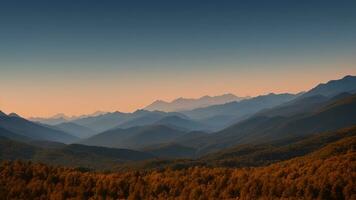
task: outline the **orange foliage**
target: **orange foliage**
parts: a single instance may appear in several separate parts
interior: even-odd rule
[[[348,151],[348,153],[323,159],[296,159],[271,165],[266,167],[237,169],[196,167],[180,170],[167,169],[160,171],[136,171],[106,174],[93,172],[83,172],[68,168],[52,167],[41,164],[35,164],[28,162],[2,162],[0,169],[0,196],[4,199],[52,199],[56,200],[73,199],[128,199],[132,200],[143,199],[282,199],[356,199],[355,185],[356,175],[356,153]]]

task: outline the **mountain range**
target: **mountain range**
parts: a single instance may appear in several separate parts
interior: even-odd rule
[[[60,130],[70,134],[76,137],[81,138],[86,138],[95,135],[96,133],[95,131],[90,129],[90,128],[85,127],[72,122],[64,122],[50,127]]]
[[[88,128],[98,133],[117,128],[128,128],[138,126],[150,125],[157,122],[165,117],[173,116],[177,116],[181,118],[187,119],[188,117],[180,113],[174,112],[150,111],[142,110],[138,110],[132,113],[126,113],[118,112],[108,113],[98,116],[79,119],[72,121],[74,123]]]
[[[203,130],[209,132],[222,129],[251,115],[260,110],[269,108],[297,97],[297,95],[289,94],[269,94],[248,99],[218,105],[210,106],[204,108],[194,109],[190,111],[176,112],[151,111],[145,110],[138,110],[132,113],[115,112],[102,114],[102,115],[80,118],[65,122],[66,123],[70,122],[86,128],[97,133],[103,132],[112,129],[119,128],[124,129],[137,126],[142,126],[158,124],[167,125],[192,131],[197,130]],[[76,136],[80,136],[80,132]]]
[[[230,102],[238,101],[249,98],[250,97],[239,97],[232,94],[223,94],[225,95],[215,96],[204,96],[196,99],[192,98],[179,98],[169,102],[158,100],[149,105],[142,109],[145,109],[143,110],[155,111],[176,112],[190,110],[198,108],[207,107],[213,105],[222,104]]]
[[[299,95],[291,94],[277,94],[272,93],[255,97],[239,101],[240,102],[232,102],[224,104],[210,106],[204,108],[200,108],[182,112],[184,114],[192,119],[199,121],[204,124],[209,124],[212,129],[216,131],[220,130],[240,121],[249,117],[259,111],[270,108],[295,99]]]
[[[294,115],[292,114],[284,116],[276,115],[277,116],[272,116],[257,114],[247,119],[237,123],[221,131],[188,141],[183,145],[190,147],[195,147],[200,154],[204,154],[224,149],[237,144],[247,144],[251,143],[255,144],[291,137],[298,137],[325,131],[330,131],[345,127],[351,126],[356,124],[356,95],[349,94],[336,98],[332,98],[324,105],[307,112],[301,112]],[[296,105],[297,106],[299,102],[297,100]],[[274,112],[273,108],[270,112]]]
[[[38,124],[27,120],[17,115],[13,114],[5,115],[7,114],[2,113],[0,117],[0,128],[7,131],[5,131],[7,135],[13,133],[13,136],[9,136],[13,138],[15,137],[21,140],[43,140],[56,141],[66,143],[75,142],[78,138],[63,131],[49,128],[49,127]]]
[[[258,155],[268,156],[262,152],[267,150],[269,145],[276,145],[283,150],[296,141],[326,132],[332,132],[356,125],[356,76],[347,76],[339,80],[335,80],[320,84],[308,91],[297,94],[268,94],[237,101],[177,112],[171,112],[140,110],[130,113],[115,112],[69,119],[59,124],[45,123],[29,121],[14,113],[6,114],[0,111],[0,135],[3,139],[4,150],[1,157],[7,158],[5,154],[14,150],[15,152],[12,158],[16,159],[16,155],[23,156],[30,160],[47,161],[52,160],[54,164],[83,165],[90,167],[96,167],[100,165],[88,165],[95,160],[86,160],[80,156],[91,156],[96,159],[107,162],[110,166],[135,161],[150,159],[167,159],[178,158],[193,159],[193,163],[200,162],[206,163],[204,159],[215,160],[225,166],[230,164],[234,166],[239,164],[222,159],[229,158],[230,152],[256,152],[253,148],[257,149],[259,153],[247,155],[237,163],[247,163],[248,158],[254,161],[249,164],[258,163]],[[15,149],[20,145],[29,151],[23,155]],[[114,157],[121,152],[127,152],[132,158]],[[100,154],[99,151],[110,152],[116,155],[106,154]],[[299,152],[292,155],[301,155]]]
[[[175,169],[180,169],[189,168],[194,166],[215,167],[230,167],[234,168],[241,167],[250,167],[263,166],[289,159],[304,156],[308,156],[314,159],[318,157],[327,157],[327,156],[351,150],[355,144],[356,140],[356,126],[351,126],[351,127],[309,135],[278,140],[271,142],[264,142],[260,144],[239,144],[214,153],[207,154],[203,156],[193,159],[187,159],[194,151],[194,149],[184,146],[178,144],[157,146],[155,149],[150,148],[146,148],[145,151],[153,153],[157,156],[163,158],[158,160],[139,161],[135,163],[129,163],[123,166],[124,168],[143,169],[162,169],[166,168]],[[173,157],[178,159],[168,159]]]
[[[137,126],[125,129],[113,129],[96,135],[82,141],[80,143],[88,145],[114,147],[124,148],[137,149],[152,145],[170,142],[179,137],[185,134],[186,132],[166,126],[162,125],[152,125],[148,126]]]
[[[356,76],[353,76],[349,75],[337,80],[332,80],[325,83],[320,84],[303,94],[300,98],[308,97],[309,96],[322,95],[328,97],[334,96],[340,93],[346,92],[352,94],[356,93],[356,87],[355,89],[356,81]]]
[[[68,116],[62,113],[57,114],[51,117],[46,118],[40,117],[30,117],[29,119],[30,121],[39,122],[44,124],[53,125],[58,125],[58,124],[67,122],[83,118],[99,116],[100,115],[106,114],[108,112],[99,111],[97,111],[93,113],[88,115],[72,116]]]

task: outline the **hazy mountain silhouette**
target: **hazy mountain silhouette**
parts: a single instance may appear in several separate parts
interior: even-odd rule
[[[289,101],[295,98],[297,95],[289,94],[275,94],[271,93],[269,94],[256,97],[240,101],[241,102],[232,102],[224,104],[211,106],[203,108],[194,109],[194,110],[182,112],[186,115],[194,119],[202,119],[217,116],[223,115],[228,116],[243,116],[251,114],[263,109],[270,108]]]
[[[173,120],[168,121],[169,118],[163,120],[166,117],[171,117],[176,116],[178,121],[176,123],[177,127],[179,127],[190,130],[202,130],[208,129],[208,126],[203,126],[203,124],[189,119],[188,117],[181,113],[175,112],[149,111],[145,110],[137,110],[136,112],[130,113],[117,112],[107,113],[101,115],[82,118],[76,119],[68,122],[60,123],[54,126],[59,128],[64,131],[70,133],[79,137],[86,137],[84,132],[88,132],[86,135],[90,136],[94,133],[98,133],[106,131],[111,129],[120,128],[124,129],[133,127],[137,126],[141,126],[152,125],[156,123],[167,124],[171,124],[174,126]],[[181,122],[185,120],[185,125]],[[81,126],[83,130],[79,130]],[[164,121],[159,122],[160,120]]]
[[[93,113],[88,115],[72,116],[68,116],[62,113],[57,114],[51,117],[46,118],[38,117],[33,117],[29,118],[30,121],[39,122],[43,124],[54,125],[58,125],[58,124],[67,122],[80,119],[89,117],[93,117],[105,114],[108,112],[99,111],[97,111]]]
[[[138,126],[142,126],[155,124],[157,122],[166,117],[178,116],[183,119],[187,119],[189,118],[180,113],[174,112],[151,111],[142,110],[138,110],[132,114],[128,120],[118,125],[117,128],[128,128]]]
[[[324,96],[320,95],[317,95],[313,96],[309,96],[302,98],[298,98],[296,99],[269,109],[265,109],[255,114],[256,115],[273,117],[271,116],[292,116],[298,114],[308,113],[327,104],[330,100],[331,99]],[[346,93],[342,93],[345,94],[350,95],[352,94]]]
[[[132,113],[125,113],[119,112],[107,113],[99,116],[80,119],[72,121],[72,122],[91,129],[98,133],[117,128],[128,128],[138,126],[151,125],[163,118],[169,116],[179,116],[182,118],[187,118],[186,116],[180,113],[172,112],[152,111],[142,110],[138,110]]]
[[[44,140],[69,143],[77,139],[74,135],[82,138],[92,136],[80,142],[84,144],[99,146],[127,148],[139,149],[144,148],[148,151],[166,157],[170,155],[173,157],[202,155],[207,153],[213,152],[240,144],[259,144],[265,142],[271,142],[287,138],[303,137],[320,132],[335,130],[356,124],[356,95],[350,94],[356,91],[354,84],[355,76],[347,76],[342,79],[331,81],[325,84],[321,84],[305,93],[296,95],[290,94],[268,94],[237,102],[233,102],[185,111],[181,113],[156,111],[138,110],[132,113],[126,113],[116,112],[81,118],[54,126],[43,125],[31,122],[22,118],[14,113],[7,115],[0,111],[0,135],[18,141],[33,141]],[[208,130],[229,126],[223,130],[210,134],[193,130]],[[183,153],[176,152],[181,148]],[[55,117],[64,117],[62,114]]]
[[[242,117],[231,115],[216,115],[214,116],[202,119],[198,119],[197,121],[203,124],[209,125],[208,126],[210,131],[218,131],[223,129],[245,118],[249,116],[246,116]]]
[[[86,127],[82,126],[79,125],[71,122],[66,122],[53,126],[53,127],[63,131],[79,138],[87,138],[96,134],[96,132]]]
[[[129,119],[130,117],[130,113],[124,113],[116,111],[117,112],[113,112],[104,114],[98,116],[94,116],[78,119],[71,121],[74,123],[88,128],[98,133],[115,127],[119,124]]]
[[[208,133],[203,131],[190,131],[185,134],[181,136],[180,136],[173,141],[176,143],[183,144],[184,146],[185,142],[186,142],[205,136],[210,133]]]
[[[13,114],[14,115],[10,116],[4,115],[0,116],[0,127],[18,135],[19,135],[23,136],[32,140],[45,140],[62,142],[67,143],[72,142],[77,140],[78,138],[62,131],[57,130],[46,127],[32,122]]]
[[[148,125],[153,123],[157,120],[162,118],[162,117],[166,115],[166,113],[165,112],[155,111],[151,112],[151,111],[142,110],[138,110],[134,112],[129,114],[125,120],[125,121],[115,124],[118,125],[114,128],[129,128],[137,126],[141,126]]]
[[[308,112],[314,110],[323,106],[327,103],[334,99],[334,100],[349,96],[356,93],[356,76],[345,76],[344,78],[337,80],[333,80],[328,82],[324,84],[320,84],[296,98],[295,100],[282,104],[272,109],[268,109],[259,113],[260,115],[271,116],[290,116],[295,114]]]
[[[348,96],[342,95],[338,98],[330,98],[330,101],[322,106],[314,109],[303,112],[290,116],[289,115],[283,116],[278,115],[269,117],[270,116],[257,115],[238,123],[219,132],[215,133],[189,141],[188,142],[192,146],[199,147],[201,152],[199,153],[203,153],[219,150],[237,144],[258,143],[275,140],[287,137],[301,136],[319,132],[336,130],[341,128],[351,126],[356,124],[356,95]],[[302,110],[305,108],[303,104],[299,104]],[[281,110],[278,106],[277,111]],[[297,100],[296,105],[300,103]]]
[[[163,125],[189,131],[208,130],[209,130],[209,126],[199,122],[192,120],[183,118],[179,116],[167,116],[155,122],[154,124],[159,125]]]
[[[191,118],[199,121],[205,124],[209,124],[213,129],[218,130],[226,127],[232,124],[247,118],[252,115],[264,109],[270,108],[292,100],[297,97],[297,95],[289,94],[272,94],[264,95],[260,96],[240,101],[241,102],[232,102],[224,104],[211,106],[203,108],[194,109],[194,110],[182,112],[186,115]]]
[[[232,94],[223,94],[225,95],[215,96],[204,96],[200,98],[196,99],[192,98],[179,98],[174,100],[170,102],[166,102],[161,100],[158,100],[149,105],[144,108],[145,110],[154,111],[156,110],[161,111],[169,112],[180,111],[191,110],[197,108],[205,107],[213,105],[222,104],[229,102],[238,101],[239,101],[246,98],[242,97],[238,97]]]
[[[33,117],[29,118],[30,121],[42,123],[43,124],[54,125],[66,122],[68,121],[68,118],[63,114],[58,114],[52,117],[46,118],[37,117]]]
[[[184,135],[186,132],[180,130],[165,126],[161,125],[151,125],[149,126],[142,126],[134,127],[126,129],[115,129],[104,132],[91,137],[87,139],[81,141],[80,143],[88,145],[103,146],[109,147],[132,148],[136,149],[145,147],[146,146],[150,146],[156,144],[171,142],[172,141],[180,136]]]

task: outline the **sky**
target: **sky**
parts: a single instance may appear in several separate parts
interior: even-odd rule
[[[194,98],[206,95],[217,95],[232,93],[241,96],[253,96],[270,93],[295,93],[307,90],[319,83],[341,78],[346,75],[356,75],[356,0],[346,1],[340,0],[330,1],[300,0],[240,1],[236,0],[202,1],[187,0],[171,1],[139,0],[125,1],[61,0],[31,1],[9,0],[0,2],[0,110],[7,112],[15,112],[25,117],[36,116],[46,117],[59,113],[70,115],[77,115],[90,113],[100,110],[130,112],[143,107],[158,99],[169,101],[179,97],[187,97]]]

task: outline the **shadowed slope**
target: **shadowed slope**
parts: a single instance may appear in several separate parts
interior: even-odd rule
[[[101,133],[82,141],[81,143],[91,145],[113,147],[137,148],[141,148],[145,146],[151,146],[149,145],[164,143],[173,141],[176,138],[185,134],[185,132],[180,130],[161,125],[154,125],[150,126],[143,126],[135,127],[127,129],[115,129]]]
[[[61,142],[68,143],[76,141],[78,138],[62,131],[57,130],[46,127],[29,121],[20,117],[6,116],[0,116],[0,128],[3,128],[9,130],[9,131],[22,136],[26,137],[32,140],[45,140]]]

